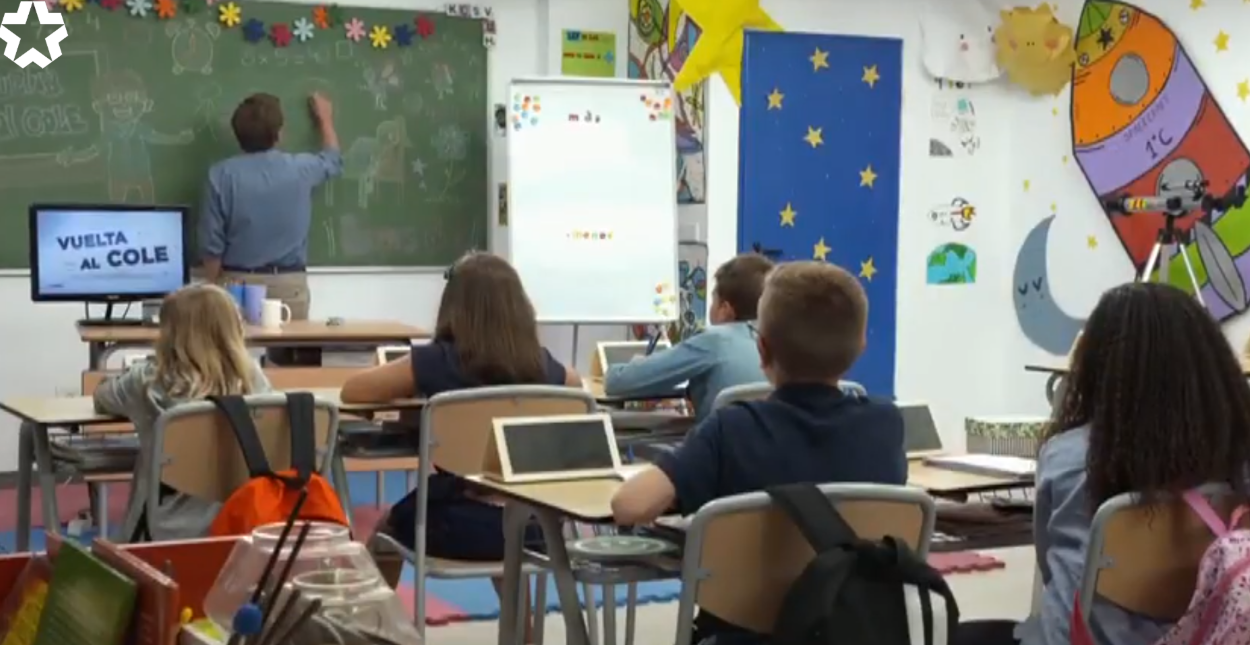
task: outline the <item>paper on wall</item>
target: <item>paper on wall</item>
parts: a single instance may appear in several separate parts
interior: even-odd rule
[[[935,78],[968,83],[979,83],[992,81],[1000,76],[1001,71],[995,61],[993,36],[998,16],[981,3],[966,0],[959,2],[928,2],[921,15],[922,59],[926,71]]]

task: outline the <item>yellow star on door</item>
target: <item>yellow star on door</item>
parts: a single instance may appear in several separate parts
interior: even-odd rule
[[[782,102],[785,96],[775,87],[772,92],[767,96],[768,100],[768,110],[778,109],[778,110],[782,108]]]
[[[832,249],[826,245],[826,242],[822,236],[814,246],[813,255],[813,260],[827,261],[827,255]]]
[[[1238,83],[1237,88],[1237,95],[1244,103],[1250,96],[1250,79],[1245,79]],[[1250,0],[1246,1],[1250,2]]]
[[[1230,38],[1229,34],[1221,30],[1213,41],[1217,52],[1227,51]]]
[[[1190,8],[1196,11],[1206,6],[1205,0],[1190,0]]]
[[[1091,235],[1087,237],[1087,244],[1088,248],[1093,249],[1097,248],[1098,242],[1095,236]]]
[[[827,61],[828,53],[817,48],[816,48],[813,54],[809,58],[812,64],[814,72],[822,68],[829,68],[829,65]]]
[[[807,129],[807,133],[803,139],[813,148],[815,148],[823,144],[822,128],[814,128],[810,126]]]
[[[795,218],[798,212],[793,209],[791,203],[787,202],[786,206],[780,213],[781,220],[780,225],[793,227],[795,224]]]
[[[1024,191],[1029,191],[1029,190],[1031,186],[1031,182],[1027,179],[1023,181],[1023,187]]]
[[[872,188],[876,179],[878,176],[873,170],[871,165],[869,165],[863,170],[859,171],[860,179],[860,186]]]
[[[879,271],[875,268],[873,259],[871,256],[865,261],[860,263],[861,267],[858,276],[864,278],[871,283],[873,276]]]
[[[874,88],[877,81],[881,79],[876,65],[863,67],[863,74],[861,78],[862,81],[870,86],[870,88]]]

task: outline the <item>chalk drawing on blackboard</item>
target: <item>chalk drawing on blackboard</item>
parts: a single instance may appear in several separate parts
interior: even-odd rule
[[[409,167],[406,161],[406,151],[413,146],[408,137],[404,117],[396,117],[378,124],[374,137],[357,137],[348,148],[344,158],[344,168],[343,179],[357,182],[357,207],[364,209],[368,208],[370,200],[381,184],[392,184],[398,187],[401,196]],[[333,184],[327,186],[325,198],[327,205],[334,205]]]
[[[454,94],[454,77],[450,67],[444,63],[435,63],[432,67],[430,78],[428,82],[432,83],[434,90],[440,101],[446,97]]]
[[[426,201],[456,203],[460,198],[452,191],[466,178],[466,171],[460,168],[460,163],[466,159],[468,154],[468,135],[457,125],[444,125],[431,137],[431,144],[435,150],[438,160],[442,162],[441,185],[436,194],[430,195]],[[440,181],[436,177],[433,181]]]
[[[337,242],[335,228],[332,218],[328,218],[322,222],[325,231],[327,243],[327,253],[330,258],[337,257]]]
[[[217,83],[210,81],[196,89],[197,108],[195,120],[197,129],[203,128],[214,141],[218,140],[217,127],[220,118],[219,105],[222,89]]]
[[[405,95],[402,102],[404,111],[411,116],[416,117],[420,116],[424,107],[424,97],[419,93],[414,92]]]
[[[352,42],[347,40],[340,40],[335,45],[335,58],[338,60],[351,60],[354,56],[354,46]]]
[[[58,161],[65,166],[87,163],[98,158],[105,162],[110,201],[122,203],[155,203],[155,194],[149,145],[175,145],[191,143],[194,139],[194,132],[188,129],[174,135],[159,132],[144,120],[145,116],[154,110],[154,102],[149,98],[144,80],[133,69],[108,72],[97,77],[92,85],[92,106],[100,119],[101,141],[83,150],[68,150],[58,154]],[[130,202],[133,193],[138,198]]]
[[[185,72],[197,73],[207,75],[211,74],[215,48],[214,41],[220,36],[221,28],[217,23],[201,23],[193,19],[183,21],[169,22],[165,28],[165,33],[171,40],[172,73],[178,76]]]
[[[366,66],[364,70],[364,85],[360,88],[365,90],[372,95],[374,102],[374,108],[379,111],[387,111],[387,99],[391,91],[402,86],[393,61],[385,61],[381,67]]]

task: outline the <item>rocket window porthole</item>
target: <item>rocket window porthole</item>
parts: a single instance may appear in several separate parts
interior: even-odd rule
[[[1149,90],[1149,72],[1145,63],[1137,54],[1127,54],[1117,60],[1112,71],[1110,81],[1110,93],[1117,103],[1126,106],[1135,105],[1145,97]]]

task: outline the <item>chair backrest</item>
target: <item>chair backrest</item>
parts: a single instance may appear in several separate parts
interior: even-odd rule
[[[678,642],[689,642],[695,605],[732,624],[763,634],[769,634],[787,590],[814,556],[813,549],[783,511],[774,507],[770,496],[761,492],[722,498],[705,505],[693,517],[686,534],[682,568],[683,589],[678,612]],[[819,487],[861,538],[876,540],[890,535],[898,538],[922,556],[926,556],[933,532],[936,512],[934,502],[923,490],[908,487],[864,484],[827,484]]]
[[[249,472],[233,432],[225,416],[208,400],[181,405],[166,411],[158,417],[155,427],[155,443],[151,477],[154,495],[160,481],[181,492],[208,500],[223,501],[249,478]],[[269,464],[274,471],[291,468],[290,426],[286,409],[286,396],[278,392],[245,396]],[[315,445],[321,458],[318,473],[328,473],[333,459],[333,447],[337,438],[338,408],[331,403],[318,399],[315,404],[314,419]]]
[[[1136,493],[1120,494],[1102,504],[1093,516],[1081,591],[1082,606],[1088,608],[1098,595],[1132,612],[1160,620],[1175,621],[1186,612],[1194,592],[1201,558],[1215,538],[1211,531],[1182,499],[1165,499],[1150,505],[1141,503]],[[1228,486],[1212,485],[1201,489],[1226,522],[1235,506]]]
[[[431,397],[422,411],[421,422],[422,445],[421,458],[423,465],[430,462],[444,471],[463,476],[481,473],[489,438],[493,431],[493,419],[503,417],[538,416],[593,413],[597,409],[595,398],[583,389],[552,386],[499,386],[447,392]]]
[[[774,388],[770,382],[759,382],[732,386],[721,391],[713,402],[713,409],[717,409],[730,404],[741,401],[752,401],[767,398],[772,392]],[[854,381],[840,380],[838,384],[840,389],[847,394],[855,394],[859,396],[867,396],[867,391],[862,385]]]

